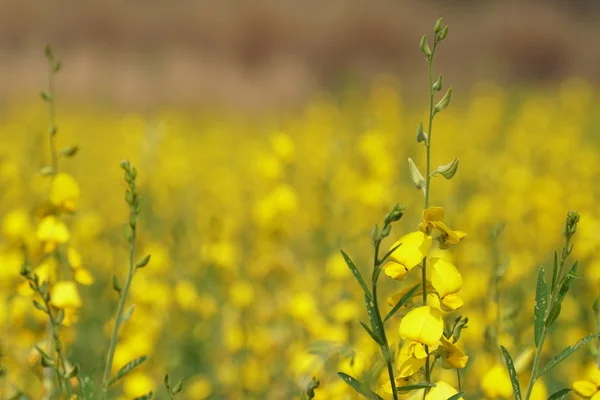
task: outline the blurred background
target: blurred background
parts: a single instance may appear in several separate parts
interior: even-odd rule
[[[553,250],[561,247],[564,216],[570,208],[582,213],[572,256],[580,261],[578,275],[547,350],[554,353],[596,329],[591,304],[600,294],[600,134],[599,72],[600,58],[600,0],[463,0],[441,1],[328,0],[180,1],[0,0],[0,400],[25,393],[21,399],[45,399],[40,358],[34,347],[47,345],[47,319],[31,305],[32,293],[20,273],[26,244],[32,269],[51,280],[77,281],[76,324],[61,329],[68,359],[99,384],[116,302],[111,276],[126,276],[128,253],[121,226],[127,218],[121,160],[128,159],[137,167],[142,206],[138,254],[152,254],[151,263],[135,276],[129,303],[137,305],[119,338],[114,369],[144,354],[150,359],[115,386],[114,399],[132,399],[151,391],[164,399],[163,374],[185,379],[183,399],[295,399],[315,375],[322,383],[315,399],[356,400],[356,395],[335,373],[340,370],[367,382],[383,396],[380,352],[357,322],[367,320],[361,293],[338,250],[345,249],[366,276],[373,258],[369,232],[398,201],[408,207],[382,246],[386,249],[403,234],[417,230],[424,198],[409,181],[408,156],[425,171],[425,149],[414,140],[417,125],[428,118],[427,63],[418,46],[424,32],[431,38],[435,21],[442,15],[450,31],[436,53],[435,73],[444,72],[444,90],[453,85],[452,104],[435,118],[432,168],[460,159],[458,173],[450,181],[434,176],[431,204],[445,207],[447,225],[467,232],[467,238],[445,254],[463,275],[463,309],[446,315],[449,322],[459,313],[470,321],[459,342],[470,357],[463,381],[467,399],[509,399],[512,391],[498,350],[501,343],[526,366],[531,359],[531,314],[538,265],[551,265]],[[49,86],[44,44],[50,43],[63,68],[56,76],[56,150],[78,145],[79,153],[58,159],[59,180],[39,173],[52,162],[48,105],[38,95]],[[569,364],[536,387],[538,400],[595,370],[592,353],[583,348]],[[411,275],[402,283],[381,276],[382,313],[390,311],[386,299],[420,278]],[[392,344],[400,344],[397,315],[387,325]],[[435,375],[457,386],[455,371],[436,368]],[[501,292],[501,316],[489,288],[496,285]],[[50,217],[53,224],[49,236],[39,227]],[[499,239],[489,234],[504,225]]]
[[[453,40],[448,42],[439,53],[439,63],[459,90],[483,78],[507,84],[551,83],[573,74],[598,82],[597,67],[600,63],[599,30],[600,3],[593,0],[537,0],[374,1],[352,0],[306,1],[281,0],[231,1],[202,1],[180,0],[175,3],[156,0],[137,1],[3,0],[0,21],[0,94],[3,101],[38,91],[45,81],[45,59],[40,56],[44,43],[51,42],[63,60],[70,76],[60,78],[60,94],[82,101],[114,103],[129,109],[164,104],[211,104],[263,110],[270,107],[299,104],[315,91],[338,86],[351,79],[363,82],[382,72],[402,75],[404,85],[422,85],[423,63],[417,44],[424,27],[443,15],[451,26]]]

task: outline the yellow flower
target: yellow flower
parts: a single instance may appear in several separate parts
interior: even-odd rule
[[[588,368],[585,380],[575,381],[572,385],[573,390],[580,396],[590,399],[595,400],[600,400],[600,370],[592,363]]]
[[[445,215],[445,210],[441,207],[431,207],[423,211],[422,219],[419,225],[419,230],[429,235],[434,228],[439,230],[442,234],[443,244],[448,245],[454,245],[459,243],[466,235],[463,231],[453,230],[450,228],[442,221]]]
[[[22,240],[26,238],[31,231],[28,213],[23,209],[17,209],[11,211],[4,216],[2,226],[2,231],[6,238],[13,240]]]
[[[431,245],[432,240],[430,236],[420,232],[412,232],[400,238],[391,248],[399,246],[390,256],[383,268],[386,275],[394,279],[399,280],[403,278],[408,272],[420,263],[426,255]]]
[[[38,239],[44,243],[43,249],[47,253],[53,252],[56,248],[58,244],[64,244],[70,240],[70,233],[65,224],[54,216],[47,216],[41,221],[36,234]]]
[[[508,398],[512,396],[512,388],[510,379],[505,365],[496,364],[482,377],[481,388],[487,398],[493,399],[500,398]]]
[[[77,287],[74,281],[58,281],[54,286],[51,291],[51,301],[52,305],[58,308],[77,308],[81,307],[81,299],[79,295]]]
[[[70,212],[74,212],[76,210],[78,201],[80,196],[80,190],[78,185],[74,178],[65,173],[59,173],[53,178],[50,195],[50,202],[55,206]]]
[[[421,306],[410,311],[401,321],[399,331],[402,338],[408,339],[429,346],[435,345],[441,338],[443,331],[443,320],[441,311],[436,308],[429,306]]]
[[[442,347],[442,366],[447,369],[454,368],[465,368],[469,358],[464,352],[464,351],[457,347],[456,344],[448,340],[443,334],[440,340]]]
[[[405,342],[400,351],[397,361],[397,369],[399,373],[397,378],[406,378],[414,375],[421,370],[421,369],[425,364],[428,357],[423,344],[412,341]]]
[[[453,264],[446,260],[441,258],[430,258],[431,273],[430,275],[432,285],[439,295],[441,305],[445,310],[453,311],[463,306],[463,302],[461,298],[456,295],[460,290],[462,286],[462,277],[461,275]]]
[[[434,384],[437,385],[429,391],[425,398],[427,400],[446,400],[452,396],[458,393],[458,392],[455,388],[443,381],[438,381]],[[459,398],[462,399],[462,397]]]

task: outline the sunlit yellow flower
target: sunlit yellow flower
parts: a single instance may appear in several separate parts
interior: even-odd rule
[[[77,183],[73,177],[65,173],[59,173],[54,176],[51,187],[50,198],[51,203],[55,206],[70,212],[74,212],[76,210],[80,195],[80,190]]]
[[[423,211],[422,218],[418,228],[425,233],[430,234],[433,229],[436,228],[442,233],[443,243],[447,245],[454,245],[459,243],[466,235],[463,231],[453,230],[450,228],[442,221],[445,215],[445,210],[441,207],[431,207]]]
[[[448,340],[443,334],[440,339],[441,344],[442,348],[442,366],[445,368],[465,368],[469,358],[456,344]]]
[[[412,232],[400,238],[391,248],[399,246],[390,256],[384,267],[384,273],[393,279],[400,280],[412,269],[420,263],[426,255],[431,245],[432,240],[430,236],[422,232]]]
[[[60,220],[54,216],[46,216],[41,222],[37,230],[37,239],[44,243],[44,251],[47,253],[53,252],[59,244],[64,244],[70,240],[70,233],[65,224]]]
[[[456,310],[464,305],[462,299],[456,295],[462,287],[462,277],[461,275],[453,264],[446,260],[441,258],[432,258],[428,260],[431,270],[431,274],[429,274],[432,285],[439,295],[441,304],[444,309],[452,311]]]
[[[440,339],[442,335],[444,325],[441,311],[436,308],[429,306],[422,306],[414,309],[407,313],[400,323],[400,337],[407,339],[429,346],[435,345]]]
[[[446,400],[452,396],[458,393],[458,392],[455,388],[443,381],[438,381],[434,384],[437,385],[429,391],[425,398],[427,400]],[[459,398],[462,399],[462,397]]]
[[[53,287],[51,291],[51,304],[58,308],[77,308],[81,307],[81,298],[80,298],[76,283],[73,281],[58,281]]]
[[[421,368],[425,365],[427,358],[427,353],[422,343],[411,341],[407,341],[402,347],[398,356],[397,363],[398,378],[406,378],[414,375],[419,372]]]

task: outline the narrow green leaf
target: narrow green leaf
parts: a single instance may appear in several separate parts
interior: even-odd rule
[[[148,357],[144,355],[131,361],[122,367],[108,382],[108,386],[110,386],[116,382],[145,361]]]
[[[373,333],[378,337],[383,338],[382,326],[380,326],[379,320],[375,310],[373,300],[365,294],[365,303],[369,319]]]
[[[153,398],[153,393],[151,390],[150,392],[144,395],[134,398],[134,400],[148,400]]]
[[[578,278],[577,272],[578,264],[577,260],[573,265],[571,269],[563,278],[561,282],[558,297],[555,303],[561,304],[569,290],[573,279]]]
[[[368,399],[383,400],[381,397],[367,388],[360,382],[354,378],[342,372],[337,372],[338,376],[358,393],[364,396]]]
[[[383,340],[374,333],[364,322],[360,321],[361,326],[363,327],[374,341],[381,346],[383,346],[384,345]]]
[[[363,290],[369,301],[372,299],[372,296],[367,285],[355,264],[354,263],[346,253],[342,250],[341,249],[341,253],[346,263],[354,276],[363,289]]]
[[[545,270],[542,265],[538,275],[536,291],[536,297],[534,309],[534,339],[536,348],[538,348],[544,326],[545,321],[544,321],[547,310],[547,306],[548,290],[545,278]]]
[[[506,363],[513,390],[515,400],[521,400],[522,398],[520,386],[517,375],[512,358],[504,346],[500,346]]]
[[[436,386],[434,383],[425,382],[421,382],[423,383],[420,383],[409,385],[398,387],[396,388],[396,392],[399,393],[406,393],[415,390],[425,389],[428,388],[432,388]]]
[[[411,299],[420,286],[420,284],[417,284],[417,285],[410,289],[394,306],[388,313],[384,319],[384,323],[388,321],[406,302]]]
[[[462,396],[466,393],[464,392],[460,392],[448,398],[447,400],[458,400],[462,398]]]
[[[568,393],[570,393],[572,389],[566,388],[558,391],[551,395],[547,400],[562,400],[566,397]]]
[[[538,373],[536,379],[537,379],[555,367],[561,362],[571,355],[574,352],[594,339],[600,337],[600,334],[593,334],[583,338],[574,345],[566,348],[560,353],[546,364]]]
[[[545,326],[549,327],[554,323],[560,314],[561,310],[561,304],[557,303],[554,303],[554,304],[550,310],[548,317],[545,322]]]
[[[95,385],[92,379],[91,378],[86,376],[81,379],[81,392],[83,400],[96,400],[96,390]]]

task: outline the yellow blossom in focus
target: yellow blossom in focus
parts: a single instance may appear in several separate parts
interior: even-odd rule
[[[431,258],[430,260],[431,271],[430,278],[432,285],[439,295],[441,305],[447,310],[453,311],[459,309],[463,304],[462,299],[456,295],[462,287],[462,277],[455,266],[451,263],[441,258]]]
[[[456,344],[450,341],[443,335],[440,339],[441,344],[442,348],[442,364],[443,368],[465,368],[469,358],[464,352],[464,351],[457,347]]]
[[[463,231],[453,230],[450,228],[442,221],[445,215],[445,210],[441,207],[431,207],[423,211],[422,218],[419,227],[420,231],[429,234],[431,233],[432,229],[437,228],[443,235],[443,242],[447,245],[454,245],[459,243],[466,235]]]
[[[73,281],[59,281],[52,287],[51,294],[51,304],[56,307],[64,309],[69,308],[77,308],[81,307],[81,298],[80,298],[76,283]]]
[[[399,331],[402,338],[408,339],[429,346],[435,345],[441,339],[444,324],[441,311],[436,308],[429,306],[422,306],[414,309],[407,313],[401,321]]]
[[[55,206],[70,212],[74,212],[77,208],[77,204],[80,196],[80,190],[78,185],[74,178],[65,173],[59,173],[54,176],[51,187],[50,198],[51,203]]]
[[[390,249],[399,246],[389,257],[383,268],[385,274],[394,279],[399,280],[403,278],[409,271],[422,262],[428,251],[431,245],[432,240],[430,236],[422,232],[412,232],[400,238]]]

